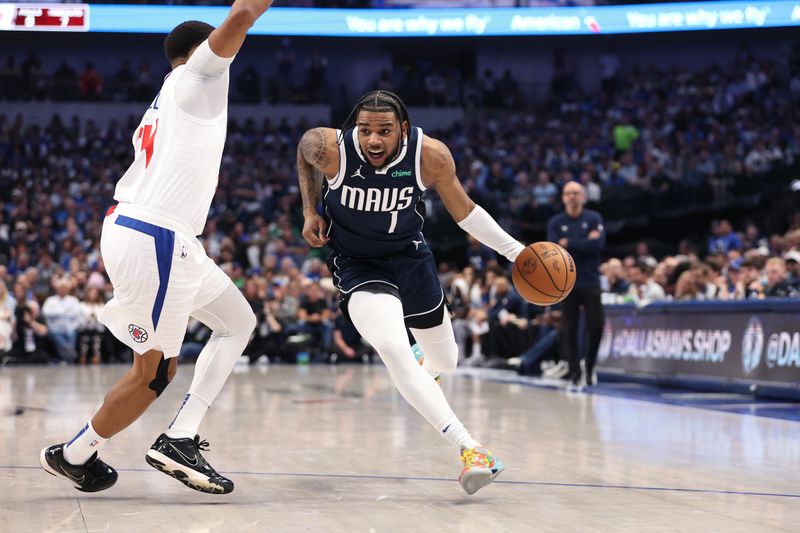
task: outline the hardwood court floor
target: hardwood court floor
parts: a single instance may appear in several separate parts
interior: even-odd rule
[[[469,498],[455,481],[459,472],[458,455],[397,395],[383,367],[251,367],[236,371],[206,418],[200,434],[211,442],[210,463],[233,479],[237,487],[231,495],[215,496],[195,492],[145,465],[143,454],[171,420],[191,380],[191,366],[182,365],[175,381],[142,419],[102,448],[102,457],[121,472],[117,485],[104,493],[84,494],[38,468],[38,451],[47,444],[68,440],[84,423],[124,368],[22,367],[0,369],[0,531],[133,531],[162,532],[299,531],[386,532],[415,531],[490,532],[656,531],[719,532],[797,531],[800,523],[800,423],[590,394],[575,394],[483,380],[461,374],[445,375],[442,386],[465,425],[504,460],[507,469],[497,482]]]

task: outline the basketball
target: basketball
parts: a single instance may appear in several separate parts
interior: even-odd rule
[[[528,302],[541,306],[553,305],[560,302],[568,296],[574,286],[576,279],[576,271],[573,259],[565,249],[556,243],[543,241],[528,245],[516,258],[512,271],[512,279],[517,292]]]

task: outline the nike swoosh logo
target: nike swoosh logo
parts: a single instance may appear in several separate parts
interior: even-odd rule
[[[444,428],[442,432],[445,433],[447,432],[451,424],[450,424]]]
[[[79,484],[83,483],[85,479],[85,474],[79,478],[74,477],[64,470],[62,470],[65,475],[70,479],[75,482]]]
[[[170,447],[177,453],[188,463],[193,466],[197,466],[198,462],[198,461],[197,457],[191,458],[186,455],[176,448],[173,444],[169,443]]]

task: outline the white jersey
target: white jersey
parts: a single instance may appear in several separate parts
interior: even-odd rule
[[[206,40],[193,53],[187,63],[176,68],[167,76],[159,93],[146,112],[133,137],[135,156],[134,161],[117,184],[114,199],[122,204],[129,204],[139,211],[173,219],[191,228],[195,236],[202,234],[217,185],[220,165],[226,136],[229,66],[233,59],[215,56]]]

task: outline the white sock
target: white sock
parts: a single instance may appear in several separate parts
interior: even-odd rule
[[[84,465],[89,459],[108,439],[101,437],[94,429],[90,420],[77,435],[65,445],[63,454],[66,461],[71,464],[76,465]]]
[[[203,418],[210,406],[210,403],[200,396],[196,394],[189,393],[186,396],[176,416],[165,433],[169,438],[193,438],[198,434],[199,426]]]
[[[437,431],[451,444],[455,446],[460,451],[462,447],[471,448],[480,447],[481,445],[478,441],[474,439],[455,415],[451,415],[436,426]]]

